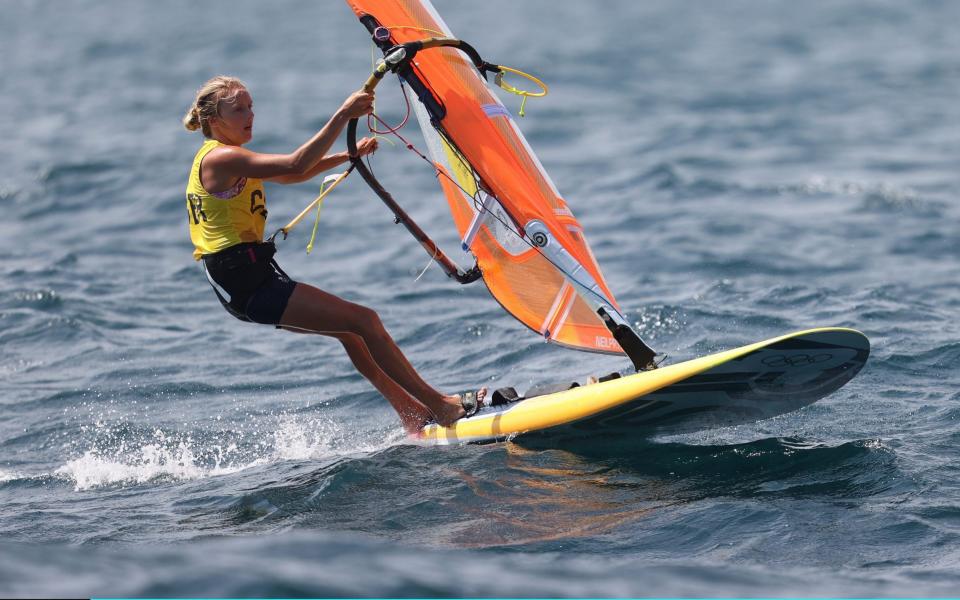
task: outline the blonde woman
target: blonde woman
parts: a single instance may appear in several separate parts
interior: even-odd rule
[[[397,346],[374,311],[288,277],[273,260],[274,244],[262,241],[267,213],[263,181],[286,184],[306,181],[349,160],[346,153],[326,154],[350,119],[371,113],[374,95],[360,91],[349,96],[331,118],[311,139],[289,154],[261,154],[242,147],[252,140],[254,119],[253,100],[245,85],[235,77],[218,76],[203,84],[183,121],[187,130],[201,130],[206,139],[194,158],[186,191],[190,236],[195,247],[194,258],[202,261],[207,277],[225,309],[239,320],[272,325],[290,331],[328,335],[341,341],[354,365],[394,407],[407,431],[413,434],[432,419],[444,426],[477,411],[487,390],[448,396],[434,389],[421,378]],[[377,149],[376,140],[367,137],[357,145],[361,157]]]

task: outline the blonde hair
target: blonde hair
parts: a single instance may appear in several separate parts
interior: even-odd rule
[[[193,103],[183,119],[183,126],[190,131],[202,130],[204,136],[208,138],[212,136],[209,123],[210,118],[218,116],[219,112],[218,106],[221,101],[230,101],[242,89],[246,89],[245,84],[240,80],[231,76],[218,75],[207,81],[197,92]]]

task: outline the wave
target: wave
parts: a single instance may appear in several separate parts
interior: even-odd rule
[[[0,469],[0,484],[6,483],[12,481],[19,480],[23,476],[15,472],[5,471],[7,470]]]
[[[869,596],[952,596],[959,581],[954,569],[890,565],[859,572],[837,567],[814,569],[781,565],[769,567],[708,561],[695,565],[680,561],[652,560],[566,552],[536,554],[518,553],[498,554],[450,549],[434,550],[355,535],[298,532],[271,536],[214,539],[162,546],[126,546],[120,549],[0,543],[0,577],[8,594],[21,597],[104,596],[137,597],[191,596],[202,597],[622,597]]]
[[[912,188],[880,181],[870,181],[836,178],[814,175],[802,181],[767,184],[724,179],[695,173],[706,167],[713,169],[725,166],[722,161],[706,157],[692,156],[655,164],[640,174],[612,176],[606,180],[601,180],[594,191],[614,195],[619,201],[624,193],[632,193],[640,187],[674,192],[678,199],[698,200],[721,195],[732,195],[751,198],[760,197],[771,199],[787,197],[820,198],[848,198],[858,200],[860,203],[847,205],[848,210],[860,212],[897,213],[910,213],[926,217],[942,217],[949,207],[943,202],[925,197]]]
[[[911,480],[899,470],[894,452],[879,440],[856,440],[833,445],[796,438],[770,438],[735,444],[695,444],[626,436],[618,437],[604,436],[596,439],[572,440],[564,444],[564,451],[583,461],[637,476],[676,482],[676,496],[691,499],[720,495],[750,498],[769,496],[803,497],[812,495],[854,497],[868,497],[912,485]],[[532,449],[543,448],[548,442],[541,439],[520,437],[514,441],[517,445]],[[698,433],[681,437],[694,441]]]
[[[101,441],[55,470],[54,475],[72,482],[76,491],[113,486],[136,485],[160,481],[186,481],[228,475],[256,467],[286,461],[306,460],[325,462],[349,455],[369,453],[388,447],[405,439],[403,433],[396,428],[383,432],[353,432],[330,418],[298,416],[282,416],[276,426],[261,437],[259,431],[253,432],[252,438],[265,437],[252,443],[243,431],[225,435],[169,433],[157,428],[147,436],[125,427],[98,424]]]

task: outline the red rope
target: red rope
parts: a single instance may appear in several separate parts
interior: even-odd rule
[[[443,170],[442,166],[432,161],[418,149],[408,140],[402,136],[399,132],[407,123],[411,112],[411,105],[401,80],[401,88],[406,104],[406,113],[401,123],[397,127],[392,127],[381,118],[374,113],[370,113],[367,117],[367,124],[369,132],[379,135],[385,135],[390,134],[394,135],[403,142],[407,149],[413,152],[425,161],[432,165],[435,170],[435,175],[438,179],[442,175],[450,181],[464,193],[468,197],[473,198],[475,206],[477,203],[477,198],[471,194],[465,189],[459,183]],[[383,131],[373,128],[373,120],[376,120],[387,129]]]
[[[404,86],[401,81],[401,90],[406,103],[406,113],[401,123],[397,127],[392,127],[388,125],[374,113],[370,113],[367,117],[367,125],[370,132],[378,135],[397,134],[397,131],[405,126],[411,113],[411,108],[409,100],[406,94]],[[386,131],[375,130],[371,121],[375,119],[387,127]]]

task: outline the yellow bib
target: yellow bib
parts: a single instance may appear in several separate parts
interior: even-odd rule
[[[211,254],[243,242],[262,242],[267,213],[262,180],[248,177],[245,186],[235,195],[224,200],[211,194],[203,187],[200,177],[200,164],[208,152],[224,144],[215,140],[207,140],[199,150],[194,159],[186,190],[187,209],[190,235],[195,248],[194,258],[199,261],[202,255]]]

